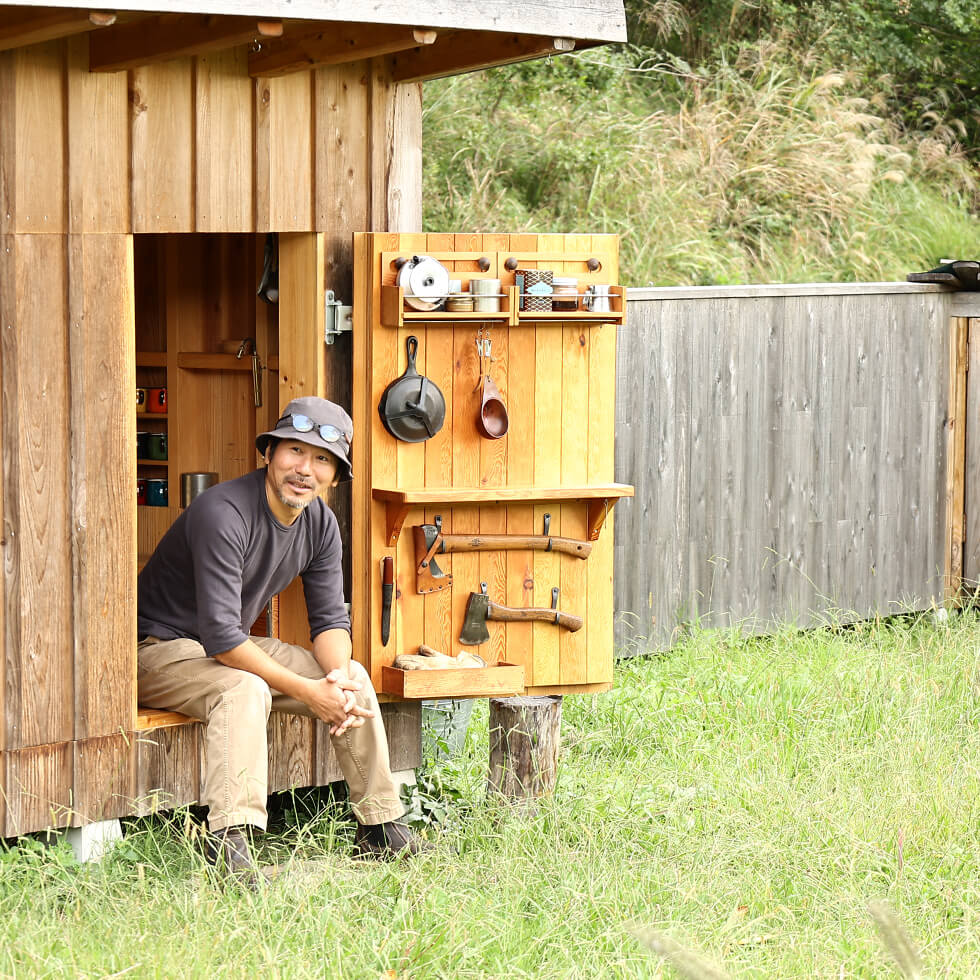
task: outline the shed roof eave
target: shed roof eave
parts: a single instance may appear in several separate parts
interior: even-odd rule
[[[393,0],[134,0],[128,0],[117,9],[135,12],[186,13],[297,19],[429,27],[439,29],[510,31],[517,29],[523,34],[560,37],[600,43],[627,41],[624,0],[480,0],[438,0],[411,5]],[[62,0],[10,0],[1,6],[87,9],[92,6]]]

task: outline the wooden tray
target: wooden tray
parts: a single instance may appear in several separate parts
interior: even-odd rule
[[[471,698],[482,697],[504,697],[522,694],[525,688],[524,666],[501,662],[484,668],[462,668],[423,670],[403,670],[386,666],[382,667],[382,693],[406,699]]]

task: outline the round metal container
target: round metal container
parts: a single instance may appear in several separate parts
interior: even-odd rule
[[[198,496],[207,489],[218,482],[218,472],[187,472],[180,475],[181,495],[181,507],[186,508]]]

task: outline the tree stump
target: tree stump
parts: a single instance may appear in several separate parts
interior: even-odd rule
[[[552,794],[556,781],[562,705],[561,696],[530,697],[520,696],[511,698],[490,700],[490,751],[488,788],[489,794],[513,800],[529,800]]]

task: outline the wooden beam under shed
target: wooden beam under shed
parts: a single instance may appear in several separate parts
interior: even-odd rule
[[[332,65],[343,64],[431,45],[437,40],[437,31],[421,28],[356,24],[332,23],[314,32],[297,36],[292,34],[286,38],[261,43],[260,50],[249,53],[249,74],[254,77],[270,77]]]
[[[93,35],[90,41],[90,71],[115,71],[133,68],[190,55],[199,55],[247,44],[256,39],[282,36],[282,21],[263,21],[253,17],[200,14],[162,14],[136,23],[120,25]]]
[[[562,37],[546,37],[471,31],[456,31],[440,36],[438,43],[424,47],[418,47],[393,56],[393,79],[397,82],[420,81],[572,51],[577,46],[574,40]]]
[[[41,8],[34,7],[22,10],[6,10],[0,25],[0,51],[44,42],[112,26],[116,21],[116,12],[53,8]]]

